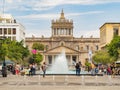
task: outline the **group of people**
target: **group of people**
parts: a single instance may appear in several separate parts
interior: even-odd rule
[[[10,72],[11,71],[14,75],[18,75],[22,72],[20,71],[24,71],[26,75],[27,75],[31,76],[36,74],[36,71],[37,65],[33,63],[34,64],[30,64],[28,68],[25,69],[25,68],[18,63],[15,65],[8,66],[10,67],[8,68]],[[97,73],[103,72],[103,74],[110,75],[116,74],[115,73],[115,68],[114,63],[113,65],[109,65],[105,67],[106,66],[92,65],[91,64],[91,69],[90,70],[91,74],[95,75],[93,74],[99,74]],[[83,66],[80,61],[75,64],[76,75],[79,76],[80,76],[81,72],[82,70],[83,72]],[[46,73],[47,65],[44,61],[43,63],[40,67],[40,69],[43,73],[43,77],[45,77]]]
[[[19,75],[21,73],[19,72],[23,70],[23,66],[18,63],[17,62],[14,66],[13,64],[7,66],[8,71],[9,71],[14,75]]]
[[[21,65],[18,63],[14,65],[8,65],[7,67],[8,71],[9,71],[14,75],[27,75],[32,76],[36,74],[36,69],[38,68],[37,64],[33,63],[28,65],[30,66],[26,67],[25,67]],[[43,63],[40,67],[40,70],[43,71],[43,77],[45,77],[47,65],[44,61]]]

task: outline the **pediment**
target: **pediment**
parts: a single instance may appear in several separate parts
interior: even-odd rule
[[[71,48],[64,46],[59,46],[57,47],[56,47],[45,52],[46,54],[49,53],[57,53],[55,54],[60,53],[64,51],[66,52],[64,53],[72,54],[72,53],[76,54],[80,53],[80,52]]]

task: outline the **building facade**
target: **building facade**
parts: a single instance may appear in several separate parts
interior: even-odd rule
[[[19,41],[23,40],[24,43],[25,41],[25,30],[24,26],[16,21],[12,16],[13,15],[7,14],[1,14],[0,17],[0,37],[3,37],[4,36],[11,39],[11,40],[15,40],[19,42]]]
[[[108,23],[103,24],[100,28],[100,48],[103,49],[104,49],[105,46],[110,43],[113,38],[115,35],[119,35],[120,37],[120,23],[115,23],[117,22],[111,23],[110,22]]]
[[[64,17],[64,13],[62,9],[62,11],[59,19],[55,20],[52,20],[51,23],[51,37],[48,38],[44,37],[26,37],[26,45],[28,45],[29,49],[32,50],[32,44],[36,42],[41,43],[45,45],[45,49],[42,53],[44,57],[44,61],[48,64],[50,65],[54,63],[55,61],[55,59],[58,55],[59,54],[64,50],[66,55],[67,61],[69,66],[73,65],[73,62],[76,62],[81,61],[83,65],[85,62],[85,60],[89,60],[91,57],[92,53],[93,53],[98,50],[99,50],[99,45],[100,41],[99,38],[95,38],[91,37],[89,38],[85,38],[81,36],[80,38],[77,38],[73,36],[73,21],[71,20],[69,20]]]

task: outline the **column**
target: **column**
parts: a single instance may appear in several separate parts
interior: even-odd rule
[[[71,64],[70,62],[71,66],[73,63],[72,59],[72,55],[70,55],[70,60]]]
[[[54,62],[54,55],[52,55],[52,65]]]
[[[64,29],[64,35],[66,35],[66,29]]]
[[[58,28],[57,30],[57,36],[58,34]]]
[[[56,35],[56,29],[54,29],[54,35]]]
[[[45,55],[44,61],[48,64],[48,55]]]
[[[67,35],[69,35],[68,29],[65,31],[67,31]]]
[[[69,35],[71,35],[71,29],[69,29]]]
[[[52,29],[52,36],[54,36],[54,29]]]
[[[71,29],[71,35],[73,35],[73,29]]]

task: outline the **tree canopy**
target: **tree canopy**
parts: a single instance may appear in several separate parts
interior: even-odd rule
[[[99,63],[104,64],[112,63],[114,59],[110,57],[109,53],[105,50],[100,50],[98,51],[94,54],[92,58],[93,58],[94,63],[99,64]]]
[[[2,57],[1,60],[4,60],[4,58],[8,58],[14,61],[15,62],[21,62],[21,60],[23,60],[25,56],[26,58],[29,54],[29,52],[28,48],[23,46],[23,41],[18,42],[16,41],[11,41],[11,40],[7,38],[4,40],[0,40],[1,45],[0,46],[1,47],[0,50],[0,57]]]
[[[33,49],[40,50],[44,50],[44,45],[40,43],[33,43],[32,48]]]
[[[109,43],[107,47],[109,48],[107,48],[108,50],[109,55],[110,53],[110,56],[114,57],[116,61],[119,57],[120,52],[119,54],[120,46],[120,36],[115,36],[111,42],[110,41],[110,45]]]

